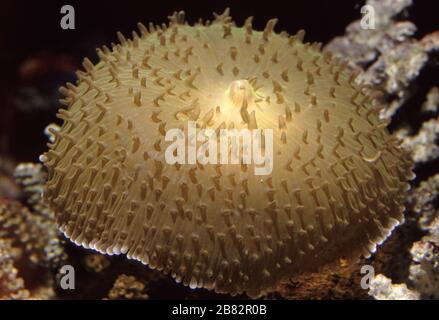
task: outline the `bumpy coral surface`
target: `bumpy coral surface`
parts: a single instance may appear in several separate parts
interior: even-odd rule
[[[419,300],[419,294],[408,289],[406,284],[392,284],[391,280],[380,274],[371,280],[369,294],[378,300]]]
[[[122,273],[116,280],[113,287],[110,291],[108,295],[108,299],[148,299],[148,294],[146,293],[145,284],[141,282],[136,280],[135,276],[128,276]]]
[[[29,298],[30,294],[25,288],[23,279],[18,276],[18,271],[14,265],[13,249],[9,241],[0,238],[0,299],[25,299]]]
[[[49,269],[51,259],[58,262],[63,252],[55,238],[56,230],[54,223],[50,223],[37,214],[34,214],[17,202],[0,198],[0,299],[51,299],[54,295],[54,282]]]
[[[64,123],[43,159],[50,172],[44,195],[56,214],[61,229],[74,243],[110,254],[123,254],[170,274],[177,280],[193,287],[202,287],[232,294],[245,292],[254,297],[274,288],[280,281],[298,273],[311,270],[342,257],[357,258],[361,253],[368,255],[402,219],[402,203],[412,174],[409,157],[387,132],[385,122],[380,121],[369,90],[355,82],[356,75],[346,70],[343,63],[320,51],[319,44],[302,43],[303,30],[292,36],[274,31],[275,20],[270,20],[263,31],[254,31],[249,18],[241,28],[234,25],[227,11],[212,22],[191,26],[185,23],[183,13],[174,13],[168,26],[140,28],[141,34],[128,41],[119,33],[120,45],[98,51],[100,61],[94,66],[87,58],[84,62],[85,72],[78,72],[79,82],[62,89],[68,107],[58,112]],[[167,129],[184,128],[188,120],[196,122],[199,128],[219,129],[274,129],[273,172],[264,176],[255,176],[253,165],[167,164],[165,157]]]
[[[0,198],[0,222],[2,227],[0,231],[0,238],[14,240],[14,243],[22,247],[28,258],[34,263],[40,265],[45,265],[50,263],[54,263],[55,259],[59,264],[63,257],[63,250],[60,245],[55,227],[55,222],[51,220],[29,211],[28,209],[17,202],[5,200]]]

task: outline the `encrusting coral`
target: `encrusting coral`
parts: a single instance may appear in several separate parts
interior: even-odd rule
[[[133,276],[128,276],[122,273],[116,280],[113,287],[110,291],[108,295],[108,299],[148,299],[149,297],[146,291],[145,284],[139,281]]]
[[[439,157],[439,146],[437,146],[436,142],[439,136],[439,116],[438,118],[429,120],[423,123],[422,126],[417,134],[413,136],[409,136],[409,132],[403,129],[399,130],[396,134],[400,139],[403,139],[403,143],[404,147],[412,151],[413,155],[413,159],[416,164],[426,163],[436,159]]]
[[[187,25],[182,12],[173,14],[168,25],[145,27],[139,23],[140,35],[135,32],[131,41],[118,33],[120,44],[97,50],[100,61],[95,65],[88,59],[83,60],[85,71],[78,71],[79,83],[61,88],[67,108],[59,110],[58,115],[64,122],[60,130],[51,130],[56,137],[42,158],[49,171],[45,197],[56,215],[61,230],[75,243],[108,254],[125,254],[173,276],[176,280],[192,287],[202,287],[234,295],[245,292],[253,298],[276,288],[279,282],[299,273],[313,270],[340,258],[357,259],[360,254],[369,255],[403,218],[403,202],[412,174],[410,157],[386,130],[387,123],[378,119],[379,108],[373,104],[374,94],[366,87],[356,83],[356,74],[347,70],[345,63],[320,50],[320,44],[303,43],[303,30],[292,36],[274,31],[276,20],[270,20],[263,31],[253,30],[250,17],[241,28],[232,23],[227,10],[212,22]],[[184,128],[187,121],[194,121],[200,129],[272,129],[274,133],[273,172],[264,176],[255,176],[253,164],[220,165],[192,164],[167,164],[165,159],[167,129]]]
[[[63,248],[59,245],[56,228],[54,226],[54,222],[30,211],[17,202],[0,199],[0,220],[2,227],[0,230],[0,238],[5,239],[13,239],[15,244],[22,247],[29,260],[38,265],[44,266],[56,261],[52,255],[59,255],[61,260],[64,253]]]
[[[413,37],[417,27],[410,21],[397,21],[395,17],[411,4],[411,0],[380,1],[374,0],[368,0],[367,5],[373,7],[375,12],[380,14],[373,29],[366,29],[362,28],[360,19],[353,22],[346,28],[346,35],[334,38],[325,48],[340,57],[347,58],[351,67],[355,69],[359,68],[364,71],[358,76],[361,80],[370,85],[383,91],[385,100],[381,101],[386,107],[382,109],[381,116],[389,120],[410,97],[411,93],[408,89],[410,85],[419,75],[420,71],[428,61],[428,54],[434,47],[428,40],[428,36],[422,41],[416,41]]]
[[[47,173],[42,164],[28,163],[20,163],[15,169],[13,174],[15,181],[21,189],[25,203],[38,215],[48,223],[55,224],[55,213],[49,208],[48,204],[42,198],[44,186],[47,180]]]
[[[427,93],[425,101],[421,106],[411,105],[409,100],[418,93],[416,89],[424,84],[418,82],[421,74],[430,68],[435,68],[435,57],[439,52],[439,33],[435,32],[422,36],[418,41],[414,36],[417,27],[410,21],[398,21],[402,11],[412,4],[412,0],[384,1],[368,0],[367,4],[373,7],[376,12],[380,12],[380,17],[374,30],[363,30],[359,20],[349,25],[344,36],[335,38],[325,48],[342,58],[348,58],[352,67],[363,71],[359,78],[383,92],[381,102],[384,106],[380,116],[389,119],[393,118],[404,108],[419,108],[419,112],[427,119],[420,124],[418,132],[413,133],[410,127],[398,127],[394,135],[403,141],[402,145],[411,152],[415,168],[420,168],[424,165],[438,160],[439,156],[437,141],[439,130],[439,119],[437,115],[439,103],[437,87],[433,86]],[[401,279],[404,283],[397,283],[383,274],[376,275],[371,284],[370,295],[377,299],[430,299],[439,297],[438,267],[439,257],[437,231],[437,222],[438,218],[437,203],[439,196],[439,175],[435,174],[420,182],[419,187],[412,189],[407,200],[411,213],[409,217],[409,226],[402,225],[408,229],[399,230],[401,243],[408,238],[404,233],[427,233],[418,241],[409,241],[407,249],[410,260],[407,265],[406,276]],[[397,267],[390,265],[388,269]],[[396,262],[401,265],[401,261]]]
[[[422,182],[419,187],[414,190],[412,198],[415,203],[415,210],[419,213],[419,217],[418,221],[420,229],[426,232],[422,239],[413,243],[410,252],[412,256],[412,262],[409,269],[409,285],[424,299],[439,299],[439,210],[435,207],[435,203],[439,197],[439,174],[437,174]]]
[[[392,281],[381,274],[380,274],[373,278],[370,284],[369,294],[374,297],[378,300],[419,300],[419,294],[408,289],[406,284],[392,284]]]
[[[13,249],[9,241],[0,238],[0,299],[27,299],[30,295],[29,291],[25,289],[24,284],[24,280],[18,276],[18,271],[14,265]]]
[[[51,247],[50,243],[52,239],[53,233],[56,233],[56,228],[45,223],[43,219],[34,214],[17,202],[0,198],[0,295],[2,299],[50,299],[55,295],[53,284],[54,280],[49,268],[49,257],[47,248]]]

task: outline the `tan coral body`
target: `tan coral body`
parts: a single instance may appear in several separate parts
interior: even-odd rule
[[[64,123],[44,160],[50,175],[45,195],[58,215],[59,228],[75,243],[109,254],[123,254],[172,275],[175,279],[193,287],[202,287],[232,294],[245,292],[253,297],[273,289],[280,281],[300,272],[309,271],[341,257],[357,257],[373,250],[402,219],[402,204],[411,172],[409,157],[401,150],[380,121],[368,95],[354,81],[354,77],[328,55],[321,53],[317,45],[302,44],[303,32],[291,37],[273,32],[274,20],[270,20],[263,32],[252,31],[250,18],[241,29],[234,25],[226,12],[211,23],[190,26],[184,23],[181,14],[174,14],[168,26],[144,28],[140,26],[141,36],[133,35],[133,40],[127,40],[119,34],[121,43],[111,50],[97,50],[101,61],[95,65],[86,60],[77,85],[62,89],[68,109],[58,112]],[[271,175],[256,176],[251,165],[168,165],[163,157],[168,144],[163,137],[169,128],[183,128],[189,119],[195,121],[202,128],[261,128],[274,130],[274,165]]]

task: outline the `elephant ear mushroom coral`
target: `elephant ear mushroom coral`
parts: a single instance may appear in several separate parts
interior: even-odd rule
[[[386,123],[380,121],[369,89],[355,83],[356,75],[348,71],[345,64],[320,51],[320,44],[302,43],[304,32],[300,31],[294,36],[274,31],[276,20],[270,20],[263,31],[252,30],[252,18],[247,19],[242,27],[237,27],[226,11],[211,21],[188,26],[182,12],[173,14],[168,25],[146,27],[139,23],[140,34],[135,32],[131,40],[118,33],[120,44],[96,50],[101,61],[94,65],[88,58],[84,62],[85,71],[78,71],[78,84],[61,88],[67,108],[59,110],[58,116],[65,121],[42,159],[50,172],[44,195],[56,213],[60,229],[76,244],[108,254],[125,254],[167,274],[186,285],[206,288],[233,295],[245,292],[253,298],[265,293],[293,275],[313,270],[342,258],[351,259],[370,254],[403,218],[403,203],[412,175],[410,157],[386,130]],[[164,156],[170,143],[165,137],[169,129],[186,127],[188,121],[195,121],[197,128],[212,129],[273,129],[273,170],[267,175],[255,175],[255,164],[168,163]]]

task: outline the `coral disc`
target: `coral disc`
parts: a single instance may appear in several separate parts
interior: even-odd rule
[[[44,196],[56,212],[60,228],[74,243],[109,254],[123,254],[169,274],[183,284],[233,294],[245,292],[254,297],[273,289],[279,282],[295,274],[312,270],[342,257],[351,258],[370,253],[402,219],[403,202],[412,172],[409,157],[387,131],[386,124],[380,121],[370,90],[355,83],[355,76],[341,62],[322,52],[318,44],[302,43],[303,30],[292,36],[274,31],[275,20],[270,20],[263,31],[254,31],[249,18],[241,28],[235,25],[226,11],[211,22],[188,25],[182,13],[174,13],[168,25],[143,27],[129,40],[118,33],[120,44],[98,50],[99,61],[96,65],[86,59],[77,84],[62,89],[67,107],[58,112],[64,123],[43,159],[50,172]],[[199,129],[273,129],[273,169],[268,175],[255,175],[255,164],[168,164],[164,153],[171,143],[164,138],[170,128],[185,128],[188,121],[194,121]]]

